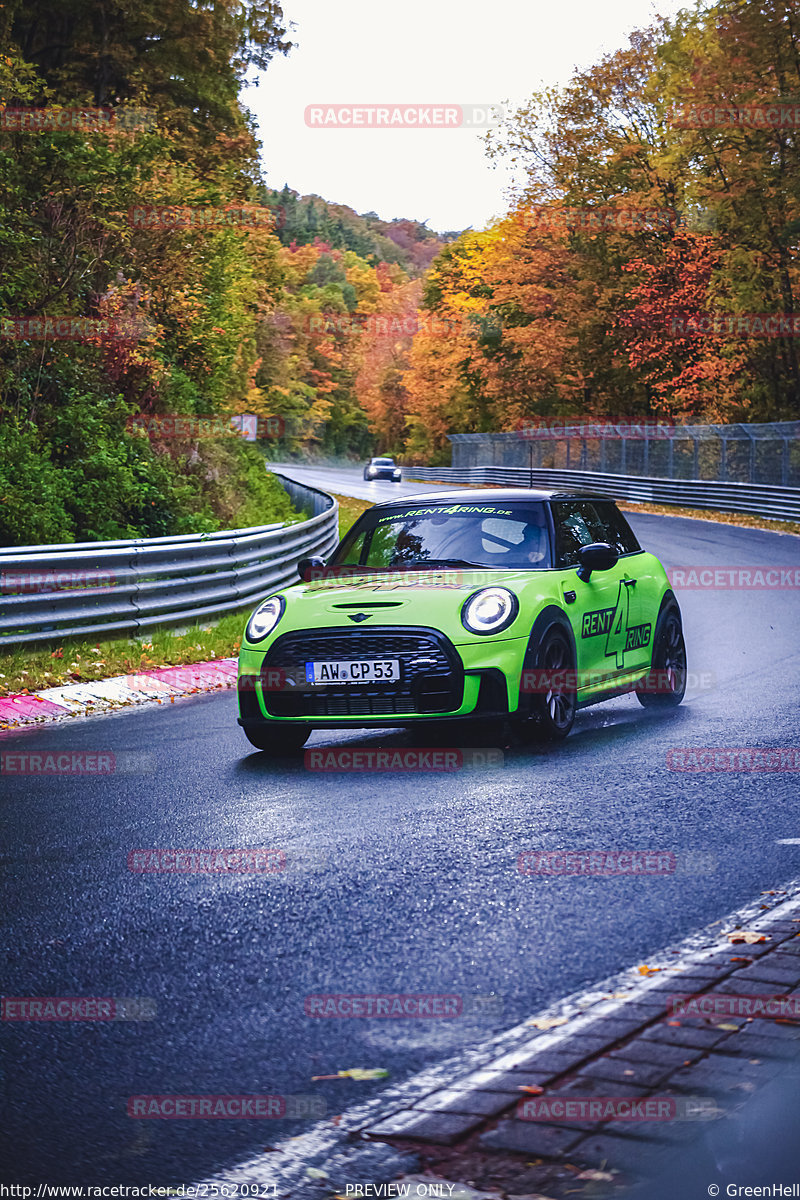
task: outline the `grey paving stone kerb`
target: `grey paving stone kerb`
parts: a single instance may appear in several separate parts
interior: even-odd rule
[[[753,911],[740,927],[764,935],[766,942],[731,942],[727,936],[737,931],[724,921],[687,955],[650,963],[650,972],[638,986],[628,983],[628,998],[601,992],[566,1021],[567,1028],[523,1039],[477,1072],[450,1080],[447,1090],[416,1102],[418,1111],[440,1105],[449,1112],[486,1114],[477,1126],[447,1141],[492,1152],[520,1153],[558,1160],[568,1153],[570,1160],[590,1166],[607,1154],[610,1164],[625,1172],[637,1169],[666,1142],[687,1141],[698,1134],[698,1121],[672,1120],[670,1128],[612,1120],[592,1126],[570,1119],[520,1120],[520,1103],[532,1093],[513,1094],[515,1077],[529,1086],[539,1086],[545,1096],[630,1094],[631,1098],[648,1096],[705,1097],[711,1108],[742,1097],[742,1086],[751,1088],[772,1077],[788,1056],[800,1055],[800,1017],[796,1027],[798,1039],[773,1039],[782,1052],[764,1053],[769,1040],[753,1036],[761,1025],[787,1029],[770,1021],[724,1017],[677,1019],[670,1014],[670,995],[782,995],[800,983],[800,955],[782,949],[800,938],[800,887],[770,911]],[[362,1129],[366,1138],[392,1137],[383,1123]],[[398,1137],[406,1147],[416,1141],[412,1129]],[[575,1143],[574,1134],[582,1131],[583,1137]]]
[[[386,1183],[417,1169],[430,1142],[409,1135],[414,1122],[425,1121],[422,1133],[452,1147],[450,1155],[472,1146],[492,1155],[541,1157],[559,1172],[565,1152],[570,1162],[591,1165],[613,1150],[619,1153],[618,1170],[633,1172],[666,1142],[666,1127],[649,1133],[644,1123],[605,1122],[600,1132],[516,1119],[517,1103],[531,1094],[518,1091],[520,1084],[571,1095],[647,1097],[654,1089],[630,1083],[634,1076],[623,1076],[623,1084],[584,1075],[584,1067],[612,1052],[619,1062],[628,1047],[632,1071],[651,1062],[649,1046],[685,1047],[689,1068],[674,1063],[675,1071],[688,1071],[704,1063],[720,1064],[739,1104],[751,1077],[730,1072],[731,1060],[759,1058],[766,1071],[781,1069],[788,1054],[800,1058],[800,1024],[732,1018],[719,1022],[732,1028],[721,1030],[696,1017],[672,1026],[657,1007],[646,1002],[656,993],[696,993],[698,981],[714,992],[721,982],[762,962],[766,970],[772,953],[780,952],[782,972],[788,956],[800,960],[800,881],[796,879],[762,912],[762,897],[715,924],[648,958],[648,966],[658,972],[643,978],[634,966],[603,981],[592,989],[563,998],[536,1017],[451,1057],[337,1115],[336,1125],[325,1119],[303,1134],[278,1141],[273,1149],[224,1170],[205,1183],[268,1186],[285,1200],[327,1200],[333,1191],[357,1183]],[[730,946],[724,935],[737,927],[771,934],[770,943]],[[689,1089],[667,1079],[655,1089],[657,1095],[712,1098],[711,1089]],[[494,1112],[498,1096],[508,1099],[508,1108],[489,1117],[485,1104]],[[536,1072],[531,1066],[540,1052],[551,1069]],[[392,1117],[396,1133],[380,1135],[376,1130]],[[452,1103],[437,1103],[443,1093],[459,1096]],[[481,1144],[494,1129],[496,1146]],[[765,1053],[765,1039],[776,1047],[773,1056]],[[687,1131],[689,1137],[703,1125],[695,1121]],[[569,1059],[573,1060],[564,1073],[557,1068]],[[772,994],[771,983],[765,981],[764,994]],[[751,952],[766,945],[764,955]],[[722,1108],[729,1100],[716,1097]]]

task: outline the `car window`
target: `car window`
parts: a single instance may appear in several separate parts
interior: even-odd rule
[[[606,530],[606,535],[603,539],[616,548],[620,555],[628,553],[641,552],[641,547],[626,519],[613,502],[596,502],[595,506],[598,514]]]
[[[330,565],[356,564],[380,569],[432,565],[445,561],[500,569],[543,568],[551,565],[545,508],[542,503],[515,504],[510,502],[494,504],[454,504],[400,509],[388,512],[384,509],[369,509],[345,538]]]
[[[632,531],[612,502],[577,500],[554,501],[552,505],[556,536],[556,559],[559,566],[578,565],[578,552],[582,546],[597,542],[606,542],[616,548],[619,555],[641,550]]]
[[[366,529],[351,542],[346,551],[340,559],[340,565],[358,565],[363,548],[366,535]]]

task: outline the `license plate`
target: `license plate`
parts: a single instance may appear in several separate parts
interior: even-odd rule
[[[357,684],[387,682],[397,682],[400,678],[400,667],[399,660],[361,660],[359,661],[315,661],[306,663],[306,682],[313,684]]]

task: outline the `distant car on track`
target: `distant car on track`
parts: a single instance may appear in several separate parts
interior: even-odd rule
[[[393,482],[401,482],[402,476],[401,470],[390,457],[375,457],[364,467],[363,479],[369,481],[380,479],[387,479]]]
[[[568,735],[578,709],[634,690],[643,706],[679,705],[685,692],[687,663],[680,608],[661,562],[642,548],[614,500],[587,492],[513,489],[429,493],[375,504],[356,521],[326,564],[319,558],[303,559],[298,568],[302,581],[264,599],[247,622],[239,658],[239,722],[252,745],[277,755],[301,749],[313,728],[422,727],[459,720],[493,724],[510,720],[522,734],[556,741]]]

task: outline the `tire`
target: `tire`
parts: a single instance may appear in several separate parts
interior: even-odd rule
[[[309,727],[282,725],[276,729],[260,726],[243,726],[245,735],[254,748],[269,754],[273,757],[285,757],[298,753],[304,746],[311,732]]]
[[[648,708],[668,708],[678,706],[683,700],[686,688],[687,660],[680,613],[673,604],[660,614],[655,630],[651,669],[636,692],[637,698],[642,706]]]
[[[549,742],[561,741],[569,734],[575,719],[577,708],[576,688],[567,686],[561,688],[557,687],[541,694],[533,694],[531,706],[532,721],[525,723],[524,732],[534,740]],[[570,677],[575,678],[575,666],[571,644],[566,634],[557,624],[547,631],[539,648],[534,669],[548,669],[566,673],[568,685]]]

